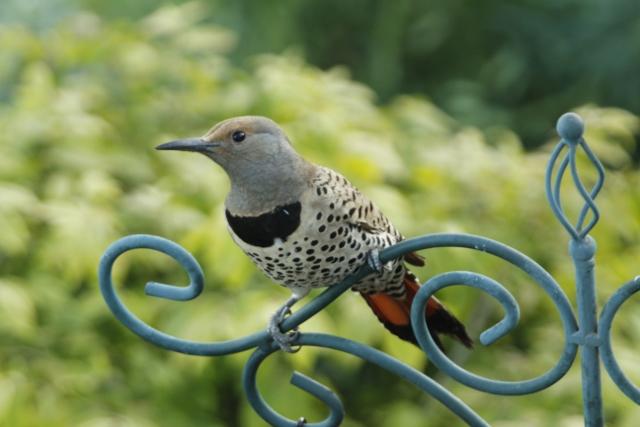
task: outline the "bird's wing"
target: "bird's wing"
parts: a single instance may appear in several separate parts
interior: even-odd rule
[[[315,189],[322,203],[329,204],[328,210],[333,212],[337,219],[357,227],[365,232],[375,234],[387,233],[397,237],[401,237],[400,233],[396,230],[390,222],[378,208],[344,177],[331,169],[320,167],[314,181]]]
[[[364,195],[344,177],[331,169],[320,167],[314,181],[314,187],[317,195],[326,202],[330,204],[330,209],[334,211],[336,216],[365,233],[374,234],[380,237],[390,245],[405,239],[376,205]],[[413,265],[424,266],[424,258],[413,251],[404,257],[405,261]]]

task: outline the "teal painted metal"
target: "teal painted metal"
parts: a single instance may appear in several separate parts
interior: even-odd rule
[[[599,324],[601,352],[603,364],[612,379],[627,396],[637,404],[640,404],[640,388],[632,384],[630,380],[624,375],[613,354],[610,333],[613,319],[617,311],[623,303],[640,290],[640,276],[636,276],[635,278],[625,284],[619,289],[614,294],[605,305],[600,316]]]
[[[577,304],[580,329],[571,337],[573,341],[580,345],[583,398],[583,408],[586,426],[602,426],[604,422],[602,403],[599,352],[600,338],[598,334],[598,325],[594,275],[596,243],[587,233],[595,226],[599,218],[599,212],[594,200],[604,184],[604,168],[583,139],[584,126],[581,118],[575,114],[569,113],[562,116],[558,122],[557,129],[561,139],[548,164],[546,178],[547,197],[554,213],[571,237],[569,249],[575,267]],[[560,201],[560,185],[569,163],[573,182],[585,202],[574,227],[564,213]],[[587,191],[579,175],[576,163],[576,155],[578,148],[582,149],[598,172],[597,181],[591,190]],[[557,173],[553,189],[549,186],[558,156],[566,147],[568,152],[563,160]],[[584,226],[588,213],[592,213],[590,222]]]
[[[386,262],[413,251],[444,247],[459,247],[486,253],[505,260],[525,272],[553,301],[559,312],[565,336],[564,350],[557,364],[539,377],[521,381],[499,381],[479,376],[464,369],[449,359],[437,346],[430,335],[423,315],[428,298],[438,290],[452,285],[465,285],[484,291],[498,301],[504,308],[505,318],[480,334],[480,343],[488,346],[511,331],[519,321],[519,308],[516,300],[501,284],[490,278],[474,272],[452,271],[432,277],[421,287],[413,303],[411,317],[419,344],[433,363],[441,370],[461,383],[481,391],[501,395],[523,395],[537,392],[560,380],[572,366],[579,349],[581,358],[585,426],[600,426],[604,424],[602,405],[599,356],[612,379],[629,398],[640,405],[640,389],[625,376],[613,355],[610,332],[614,316],[623,303],[640,290],[640,275],[620,288],[605,305],[598,321],[595,295],[594,266],[595,242],[588,234],[598,221],[599,213],[594,201],[604,182],[604,169],[582,137],[584,126],[579,116],[569,112],[559,119],[557,128],[561,140],[551,154],[545,179],[548,200],[554,213],[570,237],[569,251],[575,264],[578,320],[566,295],[550,274],[536,262],[515,249],[484,237],[465,234],[432,234],[403,241],[380,252],[381,261]],[[291,420],[275,412],[262,397],[256,385],[256,376],[262,361],[279,349],[265,330],[227,341],[208,343],[189,341],[163,333],[144,323],[125,307],[117,295],[111,277],[113,264],[120,255],[133,249],[146,248],[162,252],[176,259],[188,273],[191,283],[185,287],[149,282],[144,290],[150,296],[178,301],[186,301],[197,297],[203,289],[204,277],[198,262],[184,249],[175,243],[157,236],[131,235],[114,242],[104,253],[99,266],[100,288],[106,303],[118,320],[142,338],[165,349],[193,355],[216,356],[254,349],[244,369],[243,383],[248,400],[258,414],[271,425],[295,427],[303,426],[326,427],[339,425],[344,417],[344,409],[339,399],[330,389],[302,374],[294,372],[290,383],[325,403],[329,409],[329,416],[323,421],[310,423],[303,418]],[[489,426],[487,422],[463,402],[426,375],[371,347],[340,337],[314,333],[299,333],[295,345],[321,347],[351,354],[387,370],[412,383],[437,400],[470,426]],[[358,271],[340,283],[330,287],[285,320],[281,329],[291,331],[331,303],[360,279],[373,272],[368,265],[363,265]],[[573,225],[562,209],[559,190],[568,168],[574,184],[585,203]],[[596,168],[598,177],[594,186],[588,191],[581,180],[575,159],[580,149]]]

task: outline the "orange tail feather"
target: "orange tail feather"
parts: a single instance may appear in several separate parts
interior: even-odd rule
[[[400,300],[384,293],[380,293],[367,295],[361,294],[376,316],[385,327],[391,332],[402,339],[418,345],[411,325],[410,314],[411,305],[420,285],[413,273],[407,272],[404,278],[406,295],[404,299]],[[473,347],[473,342],[466,332],[464,325],[443,306],[433,295],[427,302],[425,314],[431,335],[440,348],[442,347],[438,334],[446,334],[455,338],[468,348]]]

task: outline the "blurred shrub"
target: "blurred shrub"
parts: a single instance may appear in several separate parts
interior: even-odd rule
[[[280,52],[293,47],[301,52],[310,63],[326,69],[339,65],[347,66],[353,73],[354,78],[372,87],[385,102],[400,93],[421,93],[432,98],[437,105],[462,123],[485,128],[498,124],[514,130],[530,149],[544,141],[546,126],[567,109],[589,102],[620,107],[640,114],[640,77],[636,59],[640,54],[640,16],[637,0],[610,0],[605,3],[598,0],[488,0],[480,2],[451,1],[319,0],[236,0],[232,2],[208,1],[205,16],[211,22],[235,30],[240,41],[232,56],[240,65],[257,53]],[[58,17],[69,3],[75,3],[115,20],[126,19],[153,9],[157,3],[152,0],[124,1],[69,0],[41,15]],[[22,13],[31,21],[36,11],[30,9]],[[19,4],[24,9],[24,1],[6,0]]]
[[[458,123],[421,97],[396,97],[386,107],[377,107],[372,89],[352,81],[344,67],[321,72],[294,55],[252,57],[249,72],[232,65],[228,56],[237,38],[231,31],[201,22],[204,6],[193,3],[159,10],[137,22],[106,22],[89,13],[74,14],[50,30],[38,34],[17,24],[0,27],[0,335],[0,424],[15,426],[250,426],[263,424],[251,411],[240,389],[240,371],[247,354],[209,360],[169,354],[139,340],[116,322],[100,299],[96,279],[97,260],[110,242],[128,233],[156,233],[183,243],[201,261],[208,279],[204,297],[184,305],[145,298],[140,287],[148,279],[179,283],[185,279],[176,264],[144,251],[123,257],[114,273],[128,306],[157,328],[192,339],[225,339],[259,329],[287,292],[269,283],[232,243],[226,231],[221,206],[227,187],[225,175],[204,157],[154,152],[154,145],[173,138],[201,134],[217,121],[238,114],[263,114],[281,123],[304,156],[343,172],[382,207],[406,236],[441,231],[466,231],[499,239],[529,254],[552,272],[572,298],[572,268],[566,254],[566,239],[547,208],[543,192],[543,175],[549,146],[527,154],[515,134],[502,126],[482,131]],[[345,400],[349,417],[346,426],[450,425],[456,418],[407,384],[347,356],[307,349],[293,356],[275,357],[261,372],[261,386],[272,405],[290,416],[322,417],[325,409],[285,384],[292,368],[301,369],[335,388]],[[623,110],[587,106],[580,109],[588,124],[587,138],[608,167],[608,182],[598,201],[603,217],[594,233],[598,246],[600,300],[636,273],[640,247],[640,175],[631,162],[639,120]],[[500,378],[527,378],[553,366],[563,344],[562,326],[552,304],[528,279],[502,263],[465,251],[452,250],[432,252],[422,278],[451,269],[479,270],[503,282],[517,295],[524,316],[519,330],[492,348],[467,353],[450,342],[451,354],[474,371]],[[437,378],[494,424],[526,419],[532,425],[569,425],[581,409],[577,372],[573,371],[567,379],[541,394],[519,398],[494,397],[471,391],[444,378]],[[348,294],[304,326],[305,330],[321,330],[368,342],[424,369],[424,357],[419,351],[386,333],[357,296]],[[453,289],[442,296],[470,325],[474,336],[501,316],[497,304],[471,291]],[[639,315],[627,309],[619,317],[614,335],[621,360],[634,379],[640,378],[631,349],[640,340]],[[632,425],[638,409],[605,381],[609,420],[616,425]],[[565,209],[575,214],[580,200],[570,197]],[[551,139],[552,122],[543,125]],[[510,409],[494,404],[508,399]]]

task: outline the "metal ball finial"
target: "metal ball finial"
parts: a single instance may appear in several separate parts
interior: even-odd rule
[[[576,143],[582,137],[584,130],[584,123],[582,119],[578,114],[571,112],[562,115],[558,120],[556,127],[557,132],[562,139]]]

